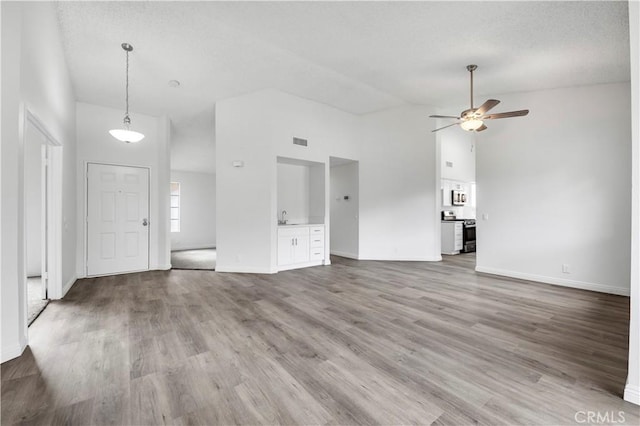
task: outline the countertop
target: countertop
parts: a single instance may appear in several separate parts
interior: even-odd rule
[[[322,223],[308,223],[304,224],[300,223],[297,223],[293,224],[283,224],[285,225],[279,224],[278,227],[285,227],[289,228],[294,227],[299,227],[318,226],[324,226],[324,224]]]

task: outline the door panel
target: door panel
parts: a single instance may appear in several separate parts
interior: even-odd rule
[[[116,247],[116,242],[115,233],[103,233],[99,236],[101,237],[101,242],[100,259],[112,259],[115,257]]]
[[[139,256],[139,234],[136,232],[127,232],[125,235],[125,257],[135,257]]]
[[[101,192],[101,220],[105,222],[115,222],[115,199],[116,197],[114,192]]]
[[[309,261],[310,257],[310,249],[309,245],[310,237],[309,239],[308,229],[306,234],[301,234],[295,238],[294,261],[296,263],[305,262]]]
[[[278,260],[278,265],[286,265],[294,263],[293,252],[292,237],[285,235],[278,237],[278,250],[277,254]]]
[[[149,226],[145,226],[143,220],[149,218],[149,172],[146,168],[106,165],[89,163],[88,167],[87,206],[87,274],[91,276],[144,270],[148,270],[149,234]]]

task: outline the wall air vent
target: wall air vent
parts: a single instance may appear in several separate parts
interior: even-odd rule
[[[305,139],[294,137],[293,140],[293,144],[303,146],[307,147],[306,146],[308,145],[308,141]]]

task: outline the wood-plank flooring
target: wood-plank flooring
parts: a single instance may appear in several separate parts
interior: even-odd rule
[[[440,263],[356,261],[335,257],[331,266],[289,271],[271,275],[232,274],[207,271],[158,271],[78,281],[64,300],[52,302],[30,329],[30,346],[20,358],[2,364],[1,424],[116,424],[120,425],[191,424],[211,425],[412,424],[457,425],[474,424],[575,424],[576,412],[599,411],[603,414],[623,412],[627,424],[639,424],[639,408],[620,399],[626,379],[629,306],[628,298],[474,273],[474,255],[450,256]]]

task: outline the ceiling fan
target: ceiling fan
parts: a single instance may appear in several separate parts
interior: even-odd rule
[[[501,113],[487,114],[487,112],[496,106],[501,101],[493,99],[488,100],[478,108],[474,108],[473,103],[473,72],[477,69],[477,65],[469,65],[465,68],[470,72],[470,95],[471,107],[461,113],[459,117],[457,116],[431,115],[430,118],[449,118],[459,120],[456,122],[434,130],[432,132],[442,130],[455,125],[460,125],[461,128],[467,131],[474,131],[479,132],[488,129],[483,120],[497,119],[524,116],[526,116],[530,110],[521,110]]]

